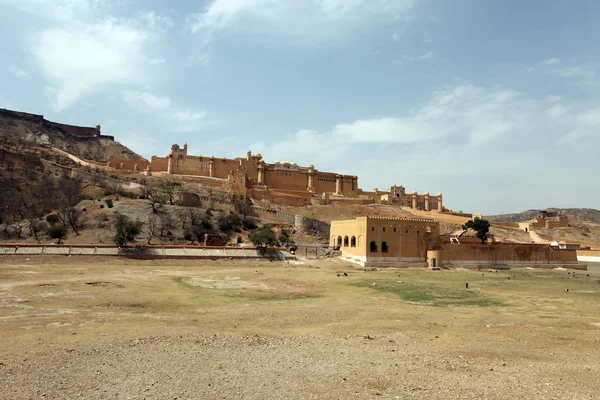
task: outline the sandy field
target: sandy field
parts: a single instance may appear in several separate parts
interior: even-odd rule
[[[140,261],[114,258],[43,257],[0,257],[0,399],[493,399],[598,399],[600,391],[600,268],[594,266],[587,271],[547,270],[477,271],[367,270],[336,260],[297,262],[227,261]]]

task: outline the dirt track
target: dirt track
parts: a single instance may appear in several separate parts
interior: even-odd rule
[[[69,258],[0,259],[0,398],[15,399],[43,398],[196,399],[499,398],[548,398],[593,399],[600,390],[600,314],[600,271],[577,272],[575,278],[567,271],[450,271],[434,272],[394,270],[374,271],[352,268],[335,260],[297,264],[246,262],[209,262],[167,261],[93,260]],[[464,282],[469,280],[471,289],[466,293]]]

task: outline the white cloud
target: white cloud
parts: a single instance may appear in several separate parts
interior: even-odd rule
[[[410,11],[417,0],[315,0],[311,1],[295,0],[213,0],[203,11],[190,15],[188,19],[189,25],[193,33],[201,32],[210,38],[219,30],[230,29],[237,31],[244,31],[256,34],[276,32],[280,38],[292,37],[301,38],[337,38],[347,34],[357,27],[364,27],[364,21],[368,19],[384,19],[400,21],[408,24],[408,20],[401,17]]]
[[[435,55],[433,52],[429,51],[419,56],[414,56],[402,55],[400,59],[398,60],[393,61],[392,65],[401,65],[405,63],[406,62],[410,62],[421,61],[431,59],[435,59]]]
[[[165,121],[168,121],[172,123],[171,127],[177,132],[190,132],[199,129],[201,120],[207,115],[205,111],[200,111],[180,110],[173,107],[171,99],[167,97],[158,96],[148,92],[132,91],[124,91],[121,93],[124,101],[130,106],[141,112],[155,114]]]
[[[70,23],[81,20],[83,18],[91,18],[95,11],[104,4],[98,0],[0,0],[0,4],[4,4],[19,9],[23,11],[43,18],[50,19],[60,23]]]
[[[122,84],[127,85],[144,83],[146,77],[143,66],[144,48],[148,40],[148,33],[113,18],[107,18],[102,22],[79,29],[53,28],[41,31],[32,41],[33,53],[41,71],[55,92],[54,109],[60,111],[67,109],[84,96],[108,84]]]
[[[14,66],[10,66],[9,68],[9,72],[10,72],[15,76],[22,79],[26,79],[29,78],[30,74],[26,71],[18,67]]]
[[[532,72],[536,70],[537,68],[560,63],[560,59],[554,57],[542,61],[536,64],[528,69],[528,72]]]
[[[152,65],[164,64],[166,61],[165,59],[155,58],[148,61],[149,64]]]
[[[44,24],[28,37],[26,42],[37,66],[47,83],[47,92],[51,97],[52,105],[55,111],[62,111],[69,108],[82,98],[90,94],[114,85],[138,85],[148,82],[149,76],[145,66],[149,63],[161,62],[159,58],[147,57],[151,45],[174,24],[171,20],[154,12],[144,12],[130,18],[121,18],[110,15],[121,3],[96,0],[0,0],[1,3],[14,7],[47,20],[48,24]]]

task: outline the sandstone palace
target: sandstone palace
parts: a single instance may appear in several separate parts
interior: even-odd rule
[[[272,164],[265,163],[260,153],[253,154],[249,151],[246,157],[233,159],[188,155],[188,147],[186,143],[182,148],[175,143],[166,157],[153,156],[151,162],[110,158],[107,167],[152,175],[176,175],[187,181],[220,187],[232,193],[238,193],[257,200],[265,199],[277,204],[283,204],[299,206],[307,205],[328,204],[339,202],[346,204],[370,204],[374,203],[391,204],[428,211],[443,211],[442,193],[432,196],[427,192],[419,194],[415,191],[407,194],[404,187],[394,185],[387,191],[364,191],[358,187],[358,176],[319,171],[312,165],[302,167],[293,162],[277,161]]]

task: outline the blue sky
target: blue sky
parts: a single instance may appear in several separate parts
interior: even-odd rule
[[[359,186],[367,190],[402,184],[409,190],[443,192],[448,208],[490,214],[550,207],[600,207],[598,150],[600,146],[600,3],[592,1],[369,0],[0,0],[0,70],[0,106],[46,115],[48,119],[80,125],[102,124],[102,130],[146,157],[168,154],[171,144],[188,142],[192,154],[237,157],[249,150],[262,153],[267,162],[285,159],[322,170],[359,175]]]

